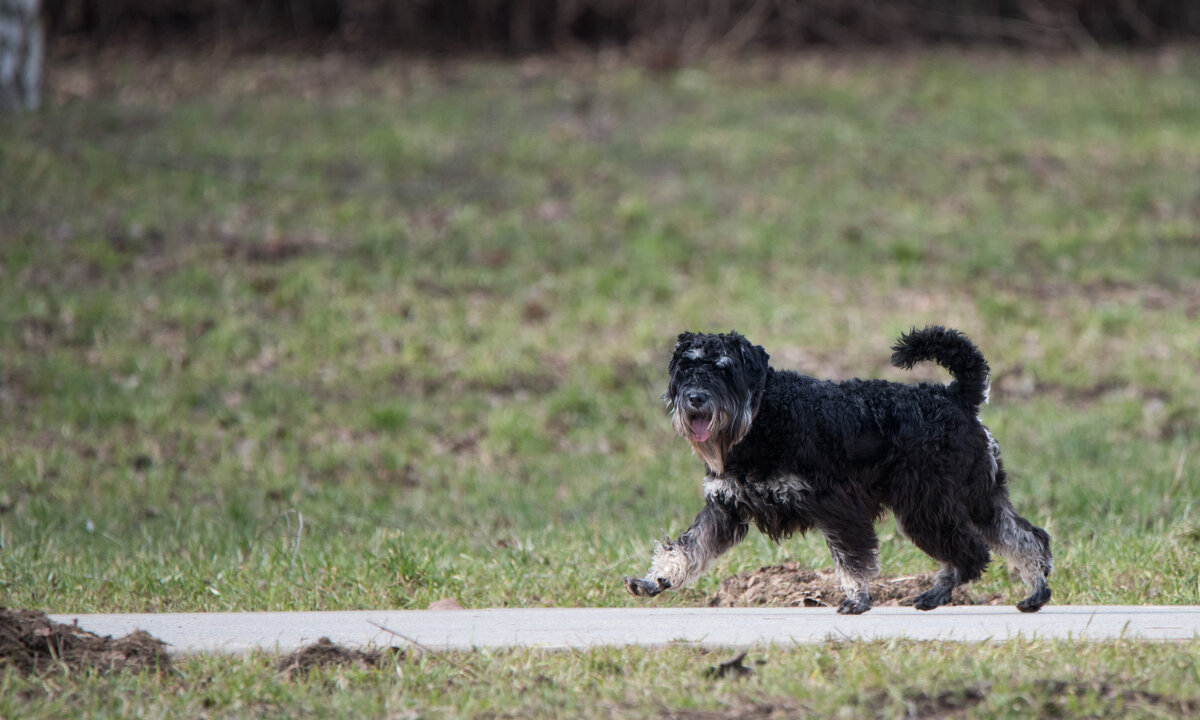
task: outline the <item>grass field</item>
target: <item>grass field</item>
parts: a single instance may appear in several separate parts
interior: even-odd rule
[[[775,365],[826,377],[944,378],[935,367],[906,374],[888,367],[891,343],[902,330],[932,322],[960,327],[990,359],[995,385],[984,418],[1003,447],[1017,507],[1054,538],[1054,603],[1200,603],[1200,376],[1200,53],[1174,51],[1158,55],[1046,59],[948,52],[758,60],[656,76],[619,61],[503,64],[324,58],[62,58],[54,63],[47,109],[0,123],[0,605],[56,612],[417,608],[450,596],[467,606],[631,605],[619,578],[646,570],[652,539],[684,529],[701,505],[699,463],[673,434],[659,401],[676,332],[736,328],[767,348]],[[0,669],[0,717],[161,715],[514,716],[544,715],[738,717],[926,714],[1144,716],[1194,715],[1200,699],[1199,645],[1120,644],[839,645],[761,652],[753,679],[708,681],[702,671],[720,659],[691,649],[403,656],[381,671],[335,670],[289,681],[266,658],[186,660],[172,677],[79,675],[25,678]],[[723,576],[789,559],[823,568],[829,553],[816,535],[776,546],[754,533],[694,587],[650,601],[660,605],[703,605]],[[886,522],[880,525],[884,573],[905,574],[934,568]],[[1018,599],[1019,583],[997,562],[976,588]]]

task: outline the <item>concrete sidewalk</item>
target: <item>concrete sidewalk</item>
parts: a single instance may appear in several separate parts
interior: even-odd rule
[[[879,607],[859,616],[840,616],[829,608],[628,608],[522,609],[146,614],[51,614],[53,621],[67,624],[77,621],[82,628],[103,635],[121,636],[140,628],[167,643],[170,653],[241,653],[256,649],[285,654],[323,637],[348,646],[406,646],[411,641],[433,650],[510,647],[531,647],[556,649],[638,645],[645,646],[686,645],[737,648],[774,644],[783,646],[837,640],[908,639],[977,642],[1018,638],[1093,640],[1124,638],[1159,641],[1200,638],[1200,606],[1049,606],[1034,615],[1022,614],[1008,606],[954,606],[923,613],[908,607]]]

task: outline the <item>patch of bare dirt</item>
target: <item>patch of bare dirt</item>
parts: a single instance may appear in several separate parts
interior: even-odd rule
[[[141,630],[136,631],[120,638],[102,637],[79,627],[52,622],[44,613],[30,610],[0,608],[0,667],[14,667],[22,674],[39,673],[65,668],[76,670],[91,668],[105,674],[120,671],[140,671],[171,672],[172,664],[162,641]]]
[[[1137,688],[1123,688],[1106,681],[1094,683],[1074,681],[1043,680],[1037,683],[1038,687],[1049,696],[1037,714],[1042,717],[1064,717],[1070,714],[1070,709],[1074,704],[1071,698],[1093,694],[1113,707],[1120,707],[1129,711],[1136,708],[1153,709],[1153,713],[1168,717],[1195,717],[1200,710],[1200,698],[1190,698],[1164,695]]]
[[[664,709],[660,717],[672,720],[784,720],[792,718],[815,717],[814,713],[802,703],[788,698],[775,698],[765,701],[729,700],[725,706],[715,709],[682,708],[678,709]]]
[[[435,610],[461,610],[465,608],[453,597],[447,597],[431,602],[426,609]]]
[[[794,561],[740,573],[724,580],[716,593],[709,598],[709,607],[747,607],[770,606],[793,607],[836,607],[845,596],[832,570],[800,568]],[[876,579],[870,583],[869,590],[873,606],[897,606],[932,587],[934,573],[923,573],[918,575]],[[977,596],[961,586],[954,591],[951,605],[1004,604],[1004,599],[998,594]]]
[[[799,706],[789,701],[781,700],[777,703],[735,702],[724,708],[714,710],[696,709],[690,708],[684,709],[668,710],[662,713],[662,717],[674,720],[771,720],[804,716]]]
[[[907,695],[906,700],[908,707],[906,717],[924,720],[945,720],[967,716],[971,709],[985,700],[990,689],[986,686],[964,688],[954,691],[946,691],[933,694],[919,692]]]
[[[285,673],[289,679],[305,676],[314,669],[327,669],[341,667],[357,669],[380,669],[391,656],[380,650],[370,649],[353,649],[334,643],[327,637],[320,637],[316,643],[308,645],[280,659],[277,667],[279,671]]]
[[[812,711],[797,700],[789,698],[776,698],[766,702],[735,702],[724,708],[716,710],[682,709],[664,715],[679,720],[769,720],[813,716]],[[948,720],[967,716],[974,707],[986,699],[989,687],[981,686],[931,694],[920,692],[906,694],[907,710],[903,717],[924,720]],[[864,707],[858,708],[864,716],[877,716],[886,705],[884,692],[876,696],[869,695],[864,698]],[[843,711],[857,709],[846,706]]]
[[[1167,696],[1139,689],[1124,689],[1105,682],[1041,680],[1034,683],[1031,692],[1026,695],[1033,704],[1032,717],[1070,717],[1080,697],[1095,697],[1107,702],[1114,708],[1123,708],[1127,714],[1141,710],[1154,716],[1173,717],[1194,717],[1200,706],[1195,698]],[[901,717],[923,720],[952,720],[975,716],[975,709],[989,698],[993,686],[985,683],[935,692],[912,690],[902,693],[906,707]],[[777,697],[762,701],[732,700],[724,707],[717,709],[664,709],[660,717],[678,720],[771,720],[786,718],[817,716],[800,698]],[[841,709],[849,717],[869,717],[884,716],[886,709],[892,706],[890,691],[868,691],[856,704]]]

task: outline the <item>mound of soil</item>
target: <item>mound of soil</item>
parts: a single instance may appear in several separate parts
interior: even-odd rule
[[[171,660],[165,651],[163,642],[143,631],[138,630],[121,638],[102,637],[79,627],[52,622],[44,613],[28,610],[0,608],[0,666],[16,668],[21,674],[38,673],[65,668],[76,670],[91,668],[104,673],[148,670],[168,673],[172,668]]]
[[[770,606],[793,607],[836,607],[845,596],[832,570],[818,570],[801,568],[794,561],[737,574],[723,581],[719,589],[709,600],[709,607],[751,607]],[[918,575],[892,578],[878,578],[870,583],[869,590],[873,606],[903,605],[913,597],[932,587],[934,573],[923,573]],[[974,596],[961,585],[953,593],[951,605],[1003,604],[1003,599],[998,594],[989,596]]]
[[[306,675],[314,669],[321,668],[348,667],[362,669],[381,668],[389,656],[378,650],[353,649],[334,643],[327,637],[320,637],[316,643],[308,645],[280,659],[278,666],[278,670],[287,674],[289,678]]]

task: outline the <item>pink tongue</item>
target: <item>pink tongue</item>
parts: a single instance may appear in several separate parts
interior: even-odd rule
[[[705,418],[695,418],[691,420],[691,428],[694,438],[698,441],[702,442],[706,441],[709,436],[709,426],[710,420]]]

